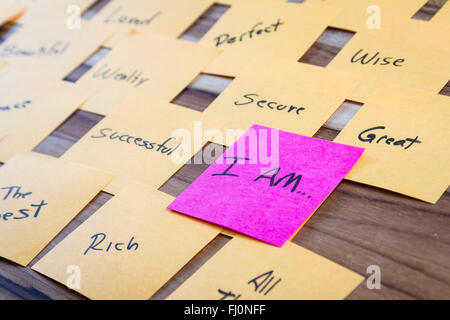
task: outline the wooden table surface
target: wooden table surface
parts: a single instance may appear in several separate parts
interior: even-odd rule
[[[292,241],[367,277],[366,268],[371,265],[378,265],[381,270],[381,290],[369,290],[364,282],[346,299],[450,299],[450,193],[448,189],[436,205],[432,205],[384,190],[348,181],[343,181],[295,237]],[[84,297],[60,284],[31,270],[31,266],[113,196],[102,192],[74,219],[28,267],[24,268],[0,258],[0,299],[84,299]],[[102,116],[78,110],[35,149],[35,151],[59,157],[100,120]],[[173,101],[174,103],[202,111],[228,84],[229,80],[203,74]],[[154,295],[151,299],[164,299],[203,264],[230,239],[224,235],[219,235]],[[300,61],[325,66],[347,41],[350,35],[330,27]],[[208,167],[204,165],[190,164],[185,166],[164,184],[159,190],[175,196],[179,194]],[[314,136],[325,139],[332,140],[360,105],[345,101],[341,109]],[[192,41],[197,41],[227,8],[216,6],[206,12],[195,26],[189,29],[181,38]],[[430,2],[413,17],[427,21],[447,0],[435,0]],[[89,61],[67,79],[74,81],[89,67]],[[223,151],[223,146],[209,144],[216,149],[216,157]],[[446,85],[440,94],[450,95],[450,84]]]

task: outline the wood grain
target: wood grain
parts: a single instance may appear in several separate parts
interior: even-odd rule
[[[369,265],[377,265],[381,267],[382,289],[370,291],[363,282],[347,299],[450,299],[450,211],[450,194],[449,189],[435,206],[380,189],[344,180],[336,189],[295,237],[294,242],[363,275]],[[81,295],[52,280],[33,271],[30,267],[24,268],[0,258],[0,299],[85,299]],[[77,111],[45,140],[36,147],[35,151],[59,157],[103,117],[83,111]],[[174,99],[174,103],[201,111],[205,109],[229,83],[231,79],[222,79],[209,75],[201,75]],[[228,236],[220,235],[207,246],[154,295],[152,299],[164,299],[230,240]],[[307,54],[302,57],[304,63],[327,64],[348,40],[348,35],[343,35],[340,31],[329,28]],[[187,187],[206,169],[208,165],[187,164],[160,186],[160,191],[177,196]],[[33,260],[32,265],[110,199],[112,195],[102,192]],[[332,140],[360,106],[346,100],[342,106],[315,136],[325,139]],[[211,8],[202,16],[198,25],[191,26],[182,37],[195,42],[223,13],[224,7]],[[433,0],[416,14],[415,18],[427,20],[445,1]],[[97,60],[91,57],[67,78],[75,82]],[[210,148],[206,154],[208,164],[223,152],[223,146],[208,144],[205,148]],[[450,95],[450,82],[442,89],[441,94]],[[196,157],[205,155],[199,152]]]

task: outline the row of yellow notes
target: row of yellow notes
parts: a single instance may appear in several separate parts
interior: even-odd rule
[[[67,266],[78,266],[82,272],[80,283],[71,283],[73,289],[92,299],[148,299],[198,252],[220,232],[219,228],[167,210],[166,207],[173,199],[142,184],[132,183],[121,191],[90,218],[34,265],[33,269],[46,275],[64,284],[67,283]],[[227,298],[235,297],[245,299],[343,299],[360,284],[363,277],[294,244],[290,243],[281,249],[263,245],[256,241],[237,237],[222,249],[169,298],[174,299],[216,299]]]

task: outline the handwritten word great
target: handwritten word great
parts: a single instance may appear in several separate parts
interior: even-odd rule
[[[262,27],[258,27],[264,24],[263,22],[259,22],[256,24],[249,30],[245,32],[238,36],[232,36],[228,33],[222,34],[213,39],[216,41],[216,47],[220,46],[226,43],[229,44],[235,43],[236,41],[241,42],[246,40],[250,40],[255,38],[255,36],[260,36],[260,35],[269,33],[276,32],[280,26],[284,24],[279,18],[277,22],[273,23],[268,26]]]
[[[36,49],[20,49],[17,45],[13,44],[7,45],[0,51],[0,57],[5,58],[16,56],[54,56],[61,55],[65,54],[70,46],[70,42],[57,41],[49,46],[42,45]]]
[[[120,13],[124,10],[122,10],[122,6],[119,6],[117,9],[112,12],[112,14],[107,17],[104,21],[104,23],[108,24],[109,23],[126,24],[133,25],[137,26],[148,25],[161,14],[160,10],[151,16],[146,18],[143,18],[131,17]]]
[[[303,107],[298,107],[291,105],[290,106],[286,105],[280,104],[277,102],[267,100],[263,99],[257,101],[256,100],[259,96],[258,94],[254,93],[244,94],[243,97],[248,100],[244,102],[235,101],[234,104],[237,106],[242,106],[254,103],[256,101],[256,104],[259,108],[266,108],[278,111],[285,111],[289,113],[300,115],[301,110],[302,111],[306,109]]]
[[[390,137],[387,135],[383,135],[379,138],[376,133],[372,133],[378,130],[384,130],[387,128],[384,126],[377,126],[363,131],[358,135],[358,139],[363,142],[367,142],[370,143],[374,142],[377,144],[383,142],[388,145],[404,147],[405,150],[409,148],[415,144],[419,144],[423,141],[418,141],[419,137],[411,138],[398,139]]]
[[[148,82],[150,78],[142,77],[142,72],[135,70],[129,74],[122,72],[120,67],[115,69],[114,71],[110,68],[108,64],[103,65],[94,72],[92,76],[94,78],[99,78],[106,80],[111,79],[117,81],[122,81],[132,85],[136,88],[143,84],[143,83]]]
[[[90,251],[103,251],[108,252],[112,250],[115,251],[122,251],[124,250],[129,251],[133,250],[136,251],[139,247],[139,243],[135,242],[133,237],[129,240],[127,245],[122,242],[112,242],[114,241],[105,242],[106,246],[100,246],[106,240],[107,236],[105,233],[97,233],[91,236],[92,241],[88,248],[84,251],[83,255],[86,255]]]
[[[360,49],[351,59],[351,63],[356,63],[360,62],[361,64],[366,65],[370,63],[373,65],[378,65],[376,64],[383,66],[391,64],[395,67],[403,67],[402,63],[404,63],[406,59],[400,58],[394,60],[394,57],[384,57],[380,56],[380,52],[376,52],[376,53],[369,57],[369,53],[364,53],[364,49]]]
[[[176,145],[172,147],[168,147],[166,144],[174,140],[178,140],[174,137],[167,138],[163,143],[151,142],[140,137],[136,137],[129,134],[121,134],[114,130],[110,128],[103,128],[99,130],[100,135],[94,135],[90,137],[96,139],[106,138],[133,145],[150,150],[154,150],[163,154],[170,155],[181,146],[181,142]]]
[[[18,102],[10,105],[0,105],[0,111],[11,111],[17,109],[23,109],[27,108],[28,105],[32,103],[32,101],[30,100],[26,100],[22,102]]]

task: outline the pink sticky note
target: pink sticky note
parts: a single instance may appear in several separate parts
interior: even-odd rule
[[[194,217],[220,225],[279,247],[283,245],[294,233],[314,212],[351,169],[363,153],[364,149],[318,139],[257,125],[253,125],[241,138],[220,157],[178,197],[167,208]]]

